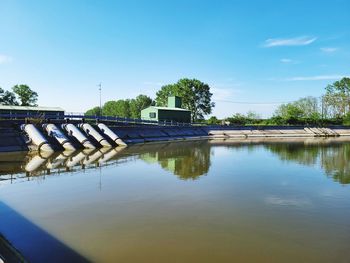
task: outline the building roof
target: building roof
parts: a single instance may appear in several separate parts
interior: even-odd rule
[[[164,110],[179,111],[185,111],[190,112],[190,110],[185,109],[181,108],[177,108],[163,107],[154,106],[151,106],[147,108],[152,108],[160,110]]]
[[[0,110],[16,110],[21,111],[19,110],[26,111],[51,111],[64,112],[64,109],[63,109],[59,107],[48,107],[30,106],[22,106],[4,105],[0,105]]]

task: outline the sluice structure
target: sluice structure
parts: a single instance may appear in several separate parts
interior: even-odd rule
[[[182,140],[213,139],[219,139],[223,140],[230,139],[263,138],[283,138],[288,137],[297,138],[350,136],[350,127],[344,126],[315,127],[293,126],[227,126],[183,125],[172,122],[166,125],[161,123],[154,124],[140,123],[137,122],[129,123],[118,121],[101,120],[85,122],[83,118],[62,119],[44,120],[38,122],[12,119],[0,121],[0,152],[29,151],[54,152],[55,151],[71,151],[83,149],[90,150],[105,148],[114,148],[118,146],[125,146],[130,144]]]

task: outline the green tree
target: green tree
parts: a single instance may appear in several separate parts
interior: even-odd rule
[[[329,117],[342,117],[346,115],[350,110],[350,78],[345,77],[331,84],[326,87],[326,93],[323,98],[324,108],[325,114]]]
[[[294,104],[297,107],[303,112],[303,117],[308,118],[313,118],[316,116],[320,117],[320,113],[318,104],[318,100],[316,97],[308,96],[309,97],[302,98],[296,101]]]
[[[256,113],[252,111],[248,111],[245,115],[240,113],[237,113],[235,114],[231,117],[226,118],[226,121],[230,122],[230,124],[237,125],[254,125],[261,124],[263,121],[260,116]]]
[[[102,112],[104,116],[112,116],[132,118],[141,118],[141,110],[149,106],[154,103],[150,97],[141,94],[134,99],[129,100],[131,99],[112,101],[108,101],[103,105]],[[95,107],[87,111],[84,115],[93,115],[100,116],[99,107]]]
[[[103,114],[109,116],[125,117],[129,118],[132,117],[131,110],[131,100],[127,99],[128,100],[124,100],[110,101],[106,102],[103,107]],[[134,117],[137,118],[137,117],[138,116]]]
[[[4,89],[0,88],[0,104],[3,105],[18,105],[15,94],[13,92],[2,90]]]
[[[207,124],[211,125],[215,125],[220,124],[220,120],[215,116],[211,116],[207,121]]]
[[[289,103],[287,104],[283,104],[280,106],[278,108],[275,113],[276,116],[279,116],[286,121],[291,124],[296,124],[298,120],[300,120],[303,116],[304,118],[304,112],[298,106],[293,103]]]
[[[108,116],[117,116],[118,114],[118,105],[120,105],[116,102],[118,101],[107,101],[103,106],[103,115]]]
[[[156,94],[156,104],[159,106],[167,106],[167,100],[169,96],[178,96],[182,98],[182,106],[187,109],[191,111],[192,121],[196,121],[204,119],[204,116],[211,113],[215,103],[211,101],[212,94],[210,91],[209,85],[202,82],[196,79],[192,79],[182,78],[177,83],[163,86]]]
[[[247,119],[246,118],[243,114],[239,113],[234,114],[232,117],[225,118],[227,119],[225,120],[231,123],[229,124],[236,125],[245,125],[247,123]]]
[[[248,111],[246,115],[246,118],[252,120],[257,120],[261,119],[261,116],[257,113],[253,111]]]
[[[346,125],[350,125],[350,112],[348,112],[343,118],[343,124]]]
[[[19,97],[21,107],[22,106],[37,106],[36,101],[37,103],[38,95],[35,91],[31,90],[29,86],[25,85],[15,85],[12,89],[15,94]]]
[[[141,118],[141,110],[142,110],[148,107],[153,104],[153,100],[149,97],[145,95],[141,94],[142,95],[138,95],[135,99],[131,99],[129,104],[130,108],[130,114],[131,118]]]
[[[313,97],[306,97],[298,100],[294,102],[280,105],[275,112],[275,117],[280,117],[285,123],[292,124],[318,124],[321,119],[321,115],[319,107],[317,98]]]
[[[100,116],[100,107],[97,106],[93,108],[86,111],[85,114],[87,116]]]

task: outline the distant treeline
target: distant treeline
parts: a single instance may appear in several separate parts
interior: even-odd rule
[[[102,108],[102,113],[100,107],[95,107],[87,111],[84,115],[91,115],[100,116],[100,114],[107,116],[114,116],[132,118],[141,118],[141,110],[149,106],[154,104],[154,101],[150,97],[141,94],[134,99],[130,99],[122,100],[122,99],[115,101],[109,101],[104,104]]]
[[[227,125],[342,125],[350,125],[350,78],[344,78],[327,86],[325,94],[319,98],[309,96],[290,103],[280,105],[276,110],[271,118],[265,119],[261,118],[256,112],[249,112],[246,114],[237,113],[230,117],[223,119],[217,119],[214,115],[206,121],[209,124],[221,124],[225,123]]]

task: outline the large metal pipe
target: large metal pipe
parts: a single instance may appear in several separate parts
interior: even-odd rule
[[[110,143],[98,132],[92,127],[93,126],[87,123],[83,123],[79,125],[80,128],[84,130],[86,134],[90,135],[96,139],[98,143],[99,143],[104,147],[111,147]]]
[[[116,143],[119,145],[127,146],[126,145],[126,143],[121,140],[108,126],[103,123],[99,123],[98,126],[104,134],[105,134]]]
[[[76,138],[85,148],[94,149],[96,148],[87,138],[76,126],[70,123],[66,124],[63,124],[62,127],[64,129],[72,136]]]
[[[27,133],[28,136],[31,140],[38,148],[38,150],[46,151],[48,152],[52,152],[54,151],[51,146],[47,140],[36,127],[32,124],[24,124],[20,127]]]
[[[43,128],[48,132],[49,136],[51,136],[55,138],[62,146],[64,149],[74,151],[76,150],[67,137],[59,130],[55,124],[51,124],[51,123],[49,124],[43,124]]]

